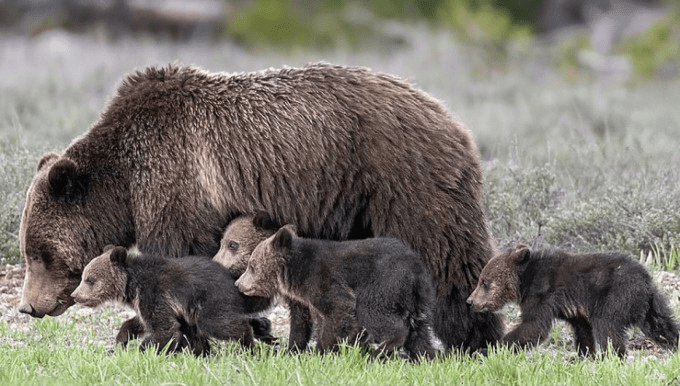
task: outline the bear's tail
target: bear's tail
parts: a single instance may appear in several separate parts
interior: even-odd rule
[[[436,356],[436,351],[433,346],[431,335],[434,300],[434,289],[431,282],[422,279],[417,281],[414,287],[413,296],[415,306],[414,311],[408,318],[408,322],[409,332],[403,347],[410,359],[415,360],[420,355],[432,360]],[[429,275],[429,272],[423,272],[424,275]]]
[[[649,309],[641,326],[640,327],[644,334],[661,346],[670,350],[677,350],[679,337],[679,327],[668,304],[666,299],[657,290],[653,289],[653,293],[650,299]]]

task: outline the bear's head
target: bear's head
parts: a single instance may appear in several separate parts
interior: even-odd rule
[[[80,211],[73,209],[81,206],[88,198],[90,182],[86,175],[81,174],[74,162],[53,153],[47,153],[38,162],[37,173],[28,191],[20,225],[20,240],[21,252],[25,259],[26,273],[20,311],[42,318],[45,314],[56,316],[64,312],[74,302],[70,295],[80,280],[79,258],[85,252],[83,243],[72,242],[82,237],[74,233],[86,230],[86,220]]]
[[[104,246],[108,244],[124,245],[134,242],[134,230],[129,209],[120,204],[130,195],[110,178],[112,171],[106,170],[95,173],[68,157],[47,152],[39,161],[36,174],[28,190],[21,220],[19,240],[26,267],[26,272],[19,311],[37,317],[61,315],[74,302],[70,295],[79,283],[84,266],[93,258],[101,253]]]
[[[519,302],[520,295],[519,290],[519,281],[518,266],[526,262],[530,255],[529,248],[525,245],[519,243],[516,247],[507,249],[506,251],[490,259],[483,269],[480,275],[477,286],[466,302],[472,306],[473,311],[480,312],[484,312],[488,311],[493,312],[500,310],[506,304],[512,302]]]
[[[91,261],[85,268],[82,275],[82,280],[76,289],[69,295],[79,304],[89,307],[96,307],[105,302],[112,301],[123,301],[125,294],[125,290],[127,282],[127,274],[125,269],[127,265],[127,250],[122,247],[107,246],[104,253]]]
[[[292,242],[296,231],[294,226],[290,225],[286,225],[278,230],[275,234],[271,236],[257,245],[249,259],[246,270],[235,283],[241,292],[248,296],[256,296],[270,298],[281,293],[283,284],[280,280],[280,277],[292,248]]]
[[[221,242],[219,250],[213,259],[228,269],[232,276],[236,278],[242,275],[246,270],[249,258],[259,243],[273,235],[280,226],[265,212],[259,212],[252,215],[246,215],[238,217],[231,221],[224,232]]]

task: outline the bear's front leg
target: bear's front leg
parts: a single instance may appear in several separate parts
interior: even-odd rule
[[[116,343],[126,347],[129,340],[135,339],[146,332],[143,324],[138,316],[136,316],[130,319],[129,319],[123,323],[116,337]]]
[[[568,320],[568,323],[573,327],[575,346],[578,350],[579,356],[584,357],[589,356],[594,356],[596,351],[593,327],[588,319],[582,317],[578,318],[573,318]]]
[[[552,319],[547,320],[539,318],[526,320],[524,318],[520,324],[502,338],[502,341],[516,347],[522,348],[531,347],[540,343],[548,336],[552,326]]]
[[[307,347],[311,338],[313,327],[311,314],[309,308],[305,305],[290,298],[287,298],[287,302],[289,307],[290,317],[289,350],[295,352],[304,351]]]

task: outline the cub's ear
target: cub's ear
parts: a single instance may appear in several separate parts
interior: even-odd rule
[[[59,158],[59,155],[53,152],[48,152],[50,153],[45,153],[38,162],[37,167],[37,171],[40,171],[45,165],[49,161],[54,159]]]
[[[75,162],[69,159],[63,158],[54,163],[49,171],[48,179],[53,197],[59,201],[69,204],[82,203],[87,196],[89,189],[89,176],[79,171]]]
[[[514,258],[516,264],[522,264],[526,262],[530,256],[530,251],[528,246],[524,244],[518,244],[515,248],[513,252]]]
[[[280,249],[290,249],[292,245],[292,239],[294,234],[288,226],[283,226],[285,227],[280,228],[277,232],[273,237],[272,244],[275,248]]]
[[[118,264],[116,265],[126,266],[127,250],[124,248],[119,246],[115,246],[111,252],[110,256],[110,260],[114,265]]]
[[[111,244],[107,244],[103,249],[103,252],[106,252],[110,250],[115,248],[116,246]]]
[[[285,228],[294,235],[297,235],[297,227],[293,224],[286,224],[286,225],[282,227]]]
[[[274,231],[280,228],[280,224],[273,219],[267,212],[263,211],[259,211],[254,214],[253,220],[253,224],[256,228],[260,228],[266,230],[270,230]]]

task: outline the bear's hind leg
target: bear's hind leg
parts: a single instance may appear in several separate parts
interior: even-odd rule
[[[204,335],[218,339],[228,341],[237,341],[245,347],[253,347],[254,343],[254,335],[253,328],[251,324],[251,318],[238,315],[221,313],[221,314],[212,315],[208,318],[205,317],[200,320],[199,328]]]
[[[374,343],[378,344],[378,353],[375,355],[380,355],[384,354],[389,355],[403,347],[409,335],[409,330],[403,318],[396,315],[391,315],[383,309],[376,309],[377,312],[361,312],[357,311],[359,324],[365,329],[364,335],[366,335],[365,344]]]
[[[208,338],[199,332],[198,328],[199,327],[183,318],[179,318],[180,327],[178,333],[176,333],[173,339],[176,343],[175,351],[180,352],[186,349],[190,350],[195,356],[207,356],[210,352],[210,344]]]
[[[122,324],[116,337],[116,343],[126,347],[129,340],[135,339],[146,332],[143,324],[138,316],[136,316],[130,319],[129,319]]]
[[[627,337],[625,327],[619,320],[613,319],[607,320],[603,319],[593,320],[593,330],[595,338],[602,352],[606,352],[608,348],[608,340],[611,339],[613,348],[618,356],[622,358],[626,355]]]
[[[253,329],[254,337],[259,340],[267,344],[273,344],[277,339],[271,333],[271,321],[266,317],[255,317],[249,319],[249,323]]]
[[[678,347],[679,333],[679,329],[678,324],[674,317],[672,312],[668,306],[667,301],[655,289],[650,300],[650,306],[643,320],[637,324],[645,335],[664,348],[675,351]]]
[[[434,348],[429,331],[428,325],[421,320],[413,320],[405,342],[404,342],[403,347],[411,359],[414,360],[420,355],[432,360],[436,355],[436,351]]]
[[[326,297],[319,300],[315,305],[319,314],[315,319],[322,320],[322,325],[318,329],[319,335],[317,338],[317,349],[322,352],[330,348],[337,352],[339,342],[343,340],[347,340],[349,344],[354,344],[361,337],[362,329],[356,317],[356,300],[354,294],[350,289],[343,287],[337,287],[329,290]]]
[[[178,352],[178,347],[182,347],[182,343],[183,336],[179,329],[180,323],[173,319],[173,320],[161,323],[151,324],[152,332],[144,339],[140,345],[140,351],[145,351],[150,346],[155,346],[157,354],[160,354],[167,345],[167,353]]]

